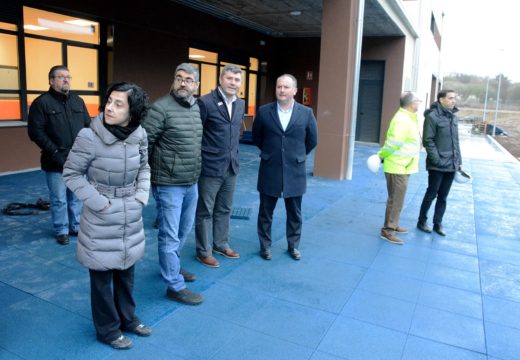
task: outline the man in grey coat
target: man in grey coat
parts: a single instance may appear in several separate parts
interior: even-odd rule
[[[434,199],[437,198],[433,220],[433,231],[442,236],[446,236],[442,222],[446,207],[447,198],[457,170],[461,169],[461,156],[458,132],[458,121],[455,113],[459,110],[455,107],[456,101],[456,93],[452,90],[441,90],[438,94],[437,99],[425,113],[425,119],[423,131],[423,144],[427,152],[426,167],[428,171],[428,186],[421,205],[417,228],[422,231],[428,233],[432,231],[426,224],[428,211]]]
[[[148,150],[151,173],[152,192],[156,201],[159,230],[158,237],[158,246],[161,274],[167,285],[166,295],[169,299],[191,305],[200,304],[203,300],[200,294],[194,293],[187,288],[185,282],[195,281],[195,275],[181,269],[180,252],[193,225],[198,195],[197,183],[201,168],[201,150],[202,128],[199,108],[193,96],[199,85],[199,73],[192,65],[184,63],[176,67],[174,81],[169,94],[162,97],[153,104],[142,124],[148,134]]]
[[[258,234],[260,242],[260,256],[266,260],[271,260],[271,233],[272,217],[278,198],[284,199],[287,214],[286,231],[289,255],[295,260],[300,260],[301,256],[298,246],[300,241],[302,224],[301,207],[302,197],[306,190],[306,157],[314,148],[317,144],[317,124],[312,109],[302,105],[293,100],[297,90],[297,82],[294,76],[286,74],[278,78],[276,84],[276,102],[261,106],[253,123],[253,140],[261,152],[261,158],[258,176],[258,190],[260,194],[260,202],[258,218]]]

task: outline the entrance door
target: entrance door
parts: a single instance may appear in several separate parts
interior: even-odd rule
[[[356,141],[373,142],[378,143],[380,135],[382,102],[383,93],[385,61],[362,61],[361,65],[356,126]]]

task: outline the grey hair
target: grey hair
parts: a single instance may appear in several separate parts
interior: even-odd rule
[[[221,72],[220,77],[224,76],[225,73],[230,72],[235,73],[233,74],[238,74],[242,75],[242,70],[239,66],[232,64],[229,64],[225,65]]]
[[[194,76],[194,79],[197,83],[199,80],[199,72],[195,67],[188,63],[181,63],[181,64],[177,66],[175,70],[175,74],[176,74],[181,70],[185,72]]]
[[[288,74],[284,74],[280,76],[277,78],[277,82],[280,78],[285,77],[287,77],[291,79],[293,82],[294,88],[297,88],[297,80],[294,75]]]
[[[418,99],[414,93],[410,91],[406,91],[402,93],[400,97],[400,107],[404,108],[405,107],[406,107]]]

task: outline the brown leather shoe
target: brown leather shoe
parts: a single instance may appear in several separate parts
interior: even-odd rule
[[[197,260],[203,264],[203,265],[214,268],[218,268],[220,265],[218,261],[212,256],[197,256]]]
[[[407,234],[409,233],[408,229],[404,228],[398,226],[395,230],[396,233],[401,234]]]
[[[392,234],[387,234],[381,233],[380,236],[383,239],[391,243],[398,245],[403,245],[404,243],[404,241]]]
[[[237,259],[240,258],[240,254],[230,248],[226,249],[227,250],[222,250],[214,248],[213,251],[213,252],[221,255],[227,258],[233,259]]]

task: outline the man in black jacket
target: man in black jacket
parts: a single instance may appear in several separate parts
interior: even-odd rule
[[[441,236],[446,235],[441,222],[446,209],[446,201],[456,172],[461,166],[461,156],[458,132],[458,121],[455,113],[459,110],[455,107],[456,101],[456,93],[452,90],[441,90],[438,94],[437,99],[425,113],[425,119],[423,131],[423,145],[427,152],[426,167],[428,171],[428,187],[421,205],[417,228],[424,232],[431,233],[431,229],[426,224],[428,211],[434,199],[437,198],[433,220],[433,230]]]
[[[241,256],[229,246],[229,224],[237,175],[239,170],[239,138],[245,110],[245,102],[237,96],[240,90],[242,79],[242,69],[236,65],[228,64],[222,70],[219,80],[219,87],[208,94],[203,96],[198,99],[203,127],[202,149],[202,168],[198,186],[199,197],[197,207],[195,225],[197,253],[197,259],[206,266],[216,268],[220,265],[212,254],[214,252],[230,259],[237,259]]]
[[[257,229],[260,243],[260,256],[266,260],[271,260],[271,230],[273,213],[279,197],[284,199],[286,211],[286,234],[289,255],[295,260],[300,260],[301,255],[298,249],[300,241],[302,225],[301,203],[303,195],[306,191],[306,156],[317,146],[317,123],[312,109],[295,102],[294,97],[297,92],[297,82],[295,76],[285,73],[276,80],[276,102],[261,106],[253,124],[253,141],[261,151],[257,188],[260,194],[260,200]]]
[[[51,210],[54,231],[58,244],[65,245],[69,243],[69,235],[77,235],[79,227],[79,220],[82,203],[66,186],[62,178],[63,166],[77,135],[81,129],[90,125],[90,118],[84,102],[80,97],[70,92],[70,85],[71,77],[66,66],[59,65],[51,68],[48,75],[50,87],[49,91],[36,98],[30,108],[28,122],[28,132],[30,139],[41,148],[41,167],[45,173],[50,196]]]

